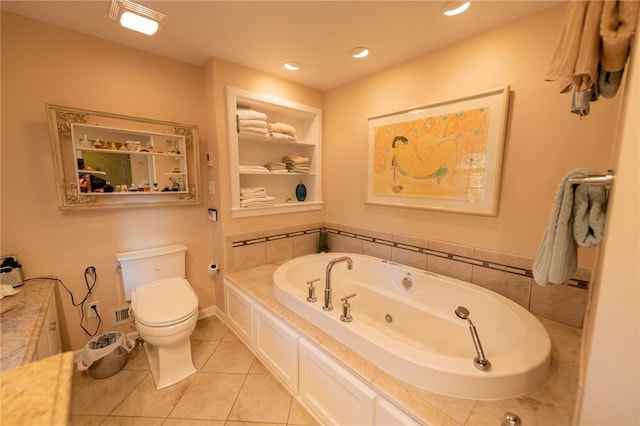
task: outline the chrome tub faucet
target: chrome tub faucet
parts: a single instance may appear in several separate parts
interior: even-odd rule
[[[346,262],[348,270],[352,270],[353,266],[353,263],[351,258],[347,256],[342,256],[333,259],[329,262],[326,268],[326,285],[324,295],[324,301],[323,310],[328,311],[333,310],[332,299],[331,276],[331,272],[334,265],[342,262]]]

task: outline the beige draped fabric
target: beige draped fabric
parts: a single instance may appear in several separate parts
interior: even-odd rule
[[[599,32],[604,2],[600,0],[587,1],[581,0],[573,0],[569,2],[563,31],[559,40],[546,77],[547,81],[560,81],[560,93],[568,92],[574,85],[581,91],[588,90],[595,81],[599,59],[600,49],[600,39]]]

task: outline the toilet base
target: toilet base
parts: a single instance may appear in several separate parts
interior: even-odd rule
[[[180,345],[171,347],[159,347],[146,342],[144,346],[147,359],[157,389],[161,389],[177,383],[185,379],[196,372],[192,359],[190,340],[186,339],[184,343]]]

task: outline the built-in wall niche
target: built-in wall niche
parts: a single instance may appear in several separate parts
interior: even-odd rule
[[[227,103],[231,201],[231,214],[234,218],[295,212],[322,209],[322,113],[320,109],[264,94],[228,87],[227,92]],[[284,123],[294,129],[295,137],[283,138],[270,131],[264,134],[243,131],[239,111],[248,109],[264,114],[267,118],[259,120],[249,120],[252,124],[261,121],[269,123]],[[269,202],[248,203],[243,193],[243,189],[262,188]],[[303,167],[282,169],[285,156],[292,158],[307,159]]]
[[[197,126],[52,105],[47,104],[46,108],[53,150],[57,189],[61,208],[103,208],[193,204],[200,203],[198,185],[199,180],[198,139]]]

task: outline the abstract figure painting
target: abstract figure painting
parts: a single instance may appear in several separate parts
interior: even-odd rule
[[[508,104],[509,86],[477,94],[369,118],[369,131],[367,171],[367,203],[426,209],[491,216],[497,216],[503,150]]]

